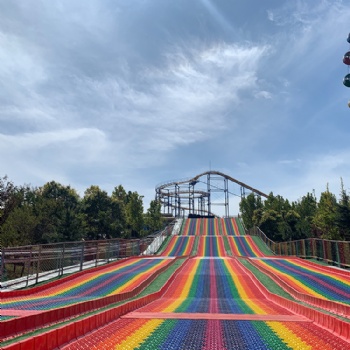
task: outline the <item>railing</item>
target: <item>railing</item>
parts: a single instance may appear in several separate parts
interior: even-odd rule
[[[314,238],[282,242],[277,243],[269,239],[258,227],[247,230],[247,234],[259,236],[276,255],[298,256],[304,258],[313,258],[341,267],[350,267],[350,241],[344,241],[326,240]]]
[[[108,263],[115,260],[143,254],[151,255],[156,253],[159,245],[152,245],[153,242],[161,237],[167,236],[171,234],[173,226],[169,225],[165,229],[145,238],[139,239],[116,239],[89,241],[66,242],[62,243],[36,245],[6,248],[1,248],[0,273],[1,289],[10,289],[26,287],[48,279],[62,276],[64,274],[76,272],[88,268]]]
[[[260,237],[262,240],[269,248],[274,254],[275,252],[275,247],[276,243],[270,239],[265,235],[263,231],[261,231],[259,227],[253,227],[253,228],[246,230],[246,233],[250,235],[254,235]]]

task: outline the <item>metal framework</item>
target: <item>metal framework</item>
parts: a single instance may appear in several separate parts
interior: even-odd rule
[[[171,214],[176,217],[184,217],[188,215],[211,216],[217,216],[213,213],[212,206],[223,206],[226,218],[229,216],[229,197],[232,195],[242,198],[246,196],[247,191],[266,198],[266,194],[221,172],[210,170],[190,178],[174,181],[170,181],[160,184],[156,188],[156,200],[160,201],[164,214]],[[238,185],[240,189],[239,194],[234,193],[229,190],[229,183],[234,183]],[[222,195],[222,199],[218,200],[212,199],[218,194]]]

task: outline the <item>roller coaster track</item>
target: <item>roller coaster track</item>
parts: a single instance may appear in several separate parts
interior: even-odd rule
[[[166,195],[166,193],[161,191],[168,187],[183,184],[190,183],[188,184],[197,182],[200,177],[207,175],[217,175],[229,180],[230,181],[236,183],[241,186],[252,191],[253,192],[263,197],[267,198],[269,196],[268,195],[242,182],[230,176],[218,171],[210,170],[197,175],[192,178],[189,178],[176,181],[176,180],[173,181],[160,184],[156,187],[156,191],[163,194],[164,195]]]
[[[177,195],[186,195],[190,194],[188,190],[184,191],[180,191],[174,192],[176,191],[170,192],[164,192],[162,193],[163,197],[173,197]],[[208,197],[209,193],[205,191],[197,190],[195,190],[191,193],[197,198],[201,198]],[[165,200],[161,197],[160,196],[159,200],[162,205],[170,207],[175,209],[177,206],[177,204],[174,204]],[[202,212],[206,215],[216,216],[215,214],[203,208],[202,207]],[[181,205],[181,209],[190,211],[192,209],[191,208],[187,206]]]
[[[225,216],[229,216],[229,194],[244,198],[246,189],[262,197],[268,198],[268,195],[228,175],[218,171],[211,170],[199,174],[191,178],[170,181],[160,184],[156,188],[156,197],[160,202],[165,210],[171,208],[175,211],[175,216],[179,216],[184,215],[184,212],[188,210],[189,213],[201,212],[201,215],[212,215],[211,205],[213,205],[211,195],[212,192],[223,192],[225,197],[224,202],[222,203],[216,203],[216,205],[225,205]],[[240,196],[228,190],[228,181],[239,185],[241,190]],[[221,180],[225,181],[222,187],[214,186],[211,182],[211,180]],[[195,189],[196,183],[201,183],[207,185],[207,190],[199,189]],[[195,199],[201,203],[197,205],[197,210],[195,207]],[[207,177],[206,181],[200,180],[200,178],[205,176]]]

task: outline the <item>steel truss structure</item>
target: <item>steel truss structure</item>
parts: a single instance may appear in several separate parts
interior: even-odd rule
[[[177,217],[184,217],[192,215],[205,216],[216,216],[212,211],[212,206],[217,205],[224,206],[224,212],[226,217],[230,216],[229,209],[229,196],[232,195],[243,198],[248,194],[253,192],[257,195],[267,198],[266,194],[221,172],[210,170],[190,178],[174,181],[170,181],[160,184],[156,188],[156,198],[161,204],[163,209],[163,213]],[[236,183],[239,187],[239,194],[229,191],[229,183]],[[220,193],[222,198],[220,201],[213,200],[214,195]]]

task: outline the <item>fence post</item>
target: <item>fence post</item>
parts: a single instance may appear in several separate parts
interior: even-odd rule
[[[39,245],[39,250],[38,255],[36,276],[36,284],[38,283],[39,277],[39,273],[41,265],[41,255],[42,247],[43,246]]]
[[[335,241],[336,250],[337,264],[340,268],[341,266],[341,261],[339,251],[339,242],[337,241]]]
[[[96,241],[96,245],[95,252],[96,252],[95,257],[95,268],[98,264],[99,252],[99,241]]]
[[[84,270],[83,269],[84,253],[85,246],[85,242],[83,242],[85,241],[81,242],[81,250],[80,265],[80,271]]]
[[[63,243],[63,245],[61,255],[60,268],[59,272],[59,276],[62,276],[64,272],[64,268],[65,254],[65,243]]]
[[[1,248],[0,265],[0,270],[1,268],[0,273],[1,273],[0,277],[0,282],[2,282],[5,274],[5,250],[2,246]]]
[[[110,257],[110,247],[111,243],[109,239],[107,243],[106,253],[107,263],[109,263]]]

